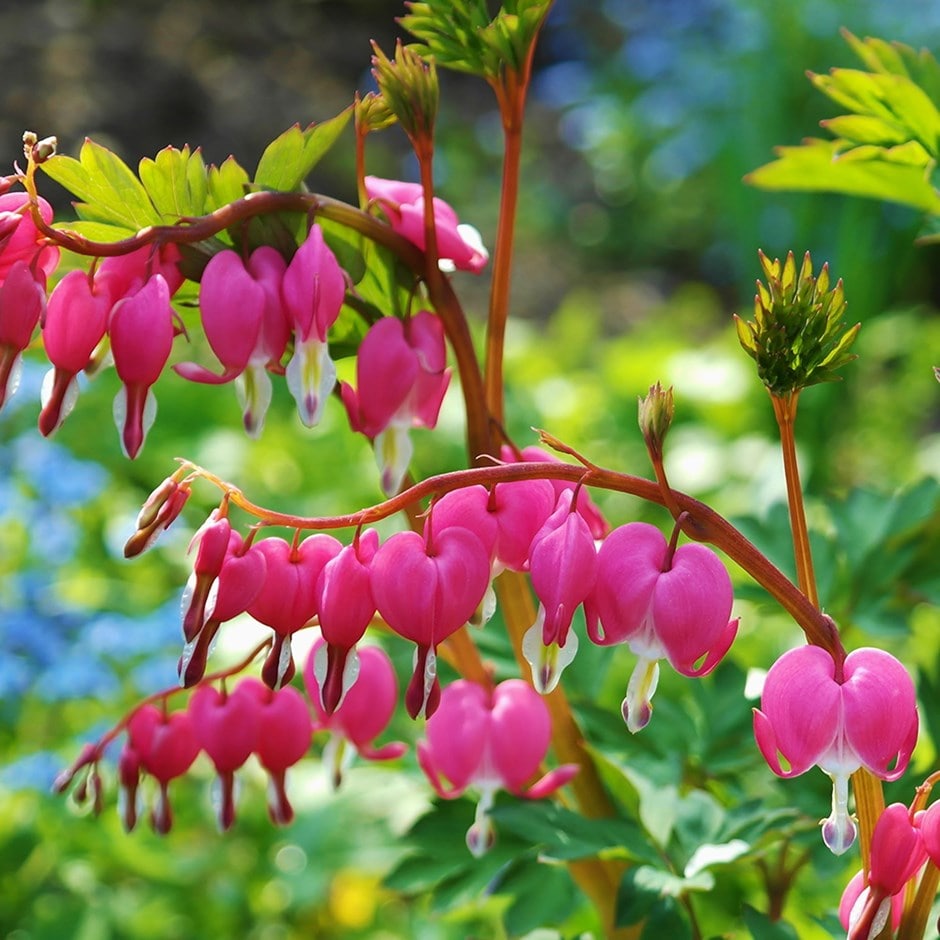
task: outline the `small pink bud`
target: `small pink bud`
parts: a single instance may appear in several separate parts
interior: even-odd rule
[[[22,351],[31,343],[33,333],[45,310],[45,277],[37,281],[25,260],[19,260],[12,265],[0,288],[0,408],[15,391],[18,385]]]

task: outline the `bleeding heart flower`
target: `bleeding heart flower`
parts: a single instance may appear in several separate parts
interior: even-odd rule
[[[212,761],[217,773],[220,792],[218,803],[218,823],[221,831],[227,831],[235,821],[234,771],[242,766],[256,747],[259,733],[258,698],[240,684],[229,694],[211,685],[200,685],[190,698],[188,709],[199,744]]]
[[[336,382],[336,368],[328,352],[327,333],[339,315],[345,297],[346,279],[333,253],[326,244],[320,226],[312,225],[306,239],[289,263],[282,281],[281,296],[284,309],[295,334],[294,353],[286,369],[287,384],[297,403],[301,421],[310,428],[319,422],[325,402]]]
[[[156,779],[159,785],[159,794],[151,815],[151,824],[157,833],[166,834],[172,826],[172,815],[168,794],[168,786],[171,780],[186,773],[199,753],[200,748],[189,714],[185,712],[168,713],[152,704],[147,704],[136,710],[128,724],[128,745],[136,754],[140,767]]]
[[[289,681],[295,672],[290,642],[291,634],[307,625],[317,614],[317,581],[325,565],[342,550],[342,545],[336,538],[319,532],[294,546],[282,539],[274,537],[255,542],[248,552],[263,555],[267,564],[263,588],[248,608],[249,615],[275,630],[274,645],[262,669],[262,678],[272,688],[278,688]]]
[[[378,611],[392,630],[417,645],[413,677],[406,692],[406,708],[412,717],[432,714],[439,700],[440,690],[436,670],[436,649],[439,643],[466,624],[483,598],[489,583],[490,562],[487,550],[471,531],[458,527],[436,528],[431,513],[423,536],[411,531],[396,533],[378,549],[373,562],[372,588]]]
[[[17,389],[22,361],[22,353],[29,345],[36,327],[46,309],[45,276],[41,274],[37,280],[26,260],[19,260],[13,264],[0,285],[0,408]]]
[[[351,545],[346,546],[325,565],[318,579],[316,588],[319,625],[326,644],[320,645],[314,668],[322,697],[321,704],[327,714],[334,712],[356,679],[359,667],[355,647],[377,612],[371,585],[371,563],[378,547],[378,533],[371,529],[359,534]]]
[[[733,588],[725,567],[713,551],[695,542],[675,548],[656,527],[645,523],[631,523],[613,530],[599,548],[596,587],[585,603],[587,633],[593,642],[600,645],[626,643],[639,658],[630,679],[621,710],[628,728],[634,733],[647,725],[652,713],[652,698],[658,682],[659,660],[665,658],[680,674],[691,677],[703,676],[714,669],[728,650],[737,632],[738,620],[729,620],[733,601]]]
[[[137,455],[156,416],[156,400],[151,387],[159,377],[171,353],[174,335],[173,316],[169,289],[162,275],[156,273],[137,292],[121,299],[112,307],[108,329],[116,371],[123,384],[114,401],[114,418],[121,435],[122,450],[131,460]]]
[[[305,664],[303,674],[306,689],[316,714],[314,731],[329,731],[331,736],[323,755],[324,764],[332,768],[331,780],[335,788],[339,786],[344,772],[356,754],[370,760],[386,760],[398,758],[407,750],[406,744],[394,742],[378,748],[373,747],[372,741],[388,726],[398,702],[398,685],[392,665],[385,651],[375,646],[365,646],[358,650],[359,673],[355,683],[348,690],[339,706],[330,715],[323,709],[320,685],[316,675],[316,662],[324,645],[323,639],[317,639]]]
[[[369,199],[379,204],[395,231],[421,249],[425,249],[424,209],[425,201],[423,187],[419,184],[366,176],[364,182]],[[460,224],[455,210],[442,199],[436,197],[432,200],[440,268],[447,271],[456,269],[478,273],[485,267],[489,257],[477,230],[470,225]]]
[[[551,735],[551,722],[547,706],[538,693],[522,680],[510,679],[489,690],[468,680],[458,680],[444,689],[438,709],[426,724],[427,740],[419,742],[417,752],[420,765],[438,794],[447,799],[457,798],[472,786],[480,795],[474,823],[467,832],[467,845],[475,856],[481,855],[493,844],[494,836],[488,813],[498,790],[505,789],[517,796],[533,799],[544,798],[569,781],[578,770],[577,765],[564,765],[549,772],[529,787],[524,786],[537,772],[548,751]]]
[[[898,905],[895,898],[900,896],[903,909],[903,892],[906,884],[920,869],[927,857],[921,830],[908,807],[900,803],[893,803],[883,811],[875,824],[870,851],[870,863],[867,884],[863,881],[851,903],[844,895],[840,910],[840,917],[847,907],[847,915],[844,922],[850,940],[871,940],[879,936]]]
[[[42,410],[39,417],[39,427],[42,434],[47,437],[58,428],[73,408],[78,396],[77,374],[87,366],[95,348],[105,335],[111,303],[107,293],[93,291],[92,282],[86,273],[77,270],[67,273],[52,292],[48,301],[43,331],[43,340],[47,356],[54,367],[46,375],[42,388]]]
[[[393,317],[384,317],[371,326],[357,351],[357,390],[345,382],[341,383],[341,394],[352,428],[372,440],[384,490],[388,495],[397,492],[408,467],[413,450],[409,435],[411,427],[434,428],[450,378],[450,371],[446,369],[446,351],[444,330],[438,317],[427,311],[420,311],[403,321]]]
[[[758,746],[774,774],[787,778],[800,775],[816,764],[833,779],[833,812],[822,824],[823,841],[836,854],[844,853],[854,841],[856,830],[847,810],[849,776],[863,766],[882,780],[895,780],[904,773],[917,739],[919,725],[913,683],[906,669],[890,654],[874,648],[857,649],[847,656],[839,671],[831,655],[821,647],[807,645],[785,653],[769,670],[762,693],[761,710],[754,710],[754,732]]]
[[[239,683],[238,690],[255,698],[257,707],[258,733],[254,752],[269,776],[268,806],[269,816],[275,825],[287,825],[292,821],[294,814],[286,792],[286,770],[304,758],[312,740],[312,723],[306,702],[298,690],[288,685],[275,691],[258,679],[248,677]]]
[[[562,671],[573,659],[577,649],[577,636],[570,632],[572,619],[577,608],[589,595],[594,586],[597,569],[597,555],[589,526],[573,505],[573,492],[565,491],[559,499],[558,506],[534,538],[529,549],[529,564],[533,589],[540,602],[536,620],[523,637],[523,653],[532,667],[533,682],[537,690],[546,694],[554,689]]]

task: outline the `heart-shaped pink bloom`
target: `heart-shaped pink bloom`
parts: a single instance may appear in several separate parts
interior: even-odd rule
[[[380,547],[373,561],[372,588],[378,611],[392,630],[417,645],[415,670],[406,695],[406,706],[412,717],[433,712],[440,693],[436,674],[436,646],[466,624],[483,598],[489,583],[490,562],[487,550],[471,531],[458,527],[434,528],[432,512],[426,538],[412,531],[396,533]]]
[[[866,883],[864,870],[859,870],[852,878],[842,894],[838,911],[839,919],[844,929],[848,932],[859,923],[863,911],[867,906],[871,896],[871,891]],[[882,900],[879,905],[878,915],[886,919],[890,915],[892,929],[896,931],[901,923],[904,905],[904,890],[891,897],[889,906]],[[882,928],[870,931],[867,936],[878,936]]]
[[[450,381],[450,371],[446,369],[446,351],[444,331],[439,318],[428,311],[420,311],[404,321],[394,317],[384,317],[371,326],[357,351],[357,390],[347,383],[341,383],[341,395],[348,414],[351,427],[373,440],[376,457],[382,476],[383,490],[387,493],[397,492],[413,454],[408,431],[413,427],[435,428],[444,395]]]
[[[577,608],[589,594],[595,583],[597,562],[593,538],[585,519],[572,508],[573,492],[564,492],[558,501],[558,506],[533,539],[529,551],[529,565],[533,588],[540,601],[536,620],[523,637],[522,652],[532,669],[533,684],[538,691],[544,694],[554,690],[564,669],[574,659],[578,646],[577,635],[570,632],[571,621]]]
[[[336,369],[328,351],[327,336],[329,330],[338,317],[345,297],[346,278],[333,253],[326,244],[320,226],[312,225],[304,243],[297,251],[288,265],[282,281],[281,296],[284,310],[295,335],[294,353],[287,367],[286,374],[289,389],[295,399],[302,422],[309,427],[318,423],[327,397],[335,385]]]
[[[160,273],[151,277],[137,292],[120,300],[112,307],[108,331],[116,371],[123,384],[115,400],[114,413],[125,455],[132,459],[137,455],[156,416],[156,401],[151,388],[159,377],[171,353],[174,335],[173,316],[168,285]]]
[[[398,685],[394,670],[387,654],[378,646],[363,646],[358,651],[359,672],[355,682],[347,691],[338,707],[330,715],[324,710],[319,682],[316,675],[316,660],[325,643],[319,638],[314,644],[303,670],[304,682],[316,715],[314,731],[331,731],[331,738],[324,752],[324,763],[332,768],[332,781],[335,787],[339,785],[343,772],[356,753],[370,760],[385,760],[397,758],[405,752],[407,746],[400,742],[393,742],[378,748],[373,747],[372,742],[388,726],[398,702]]]
[[[695,542],[673,549],[658,528],[645,523],[631,523],[613,530],[598,550],[597,584],[585,604],[587,632],[592,641],[601,645],[624,643],[640,658],[630,680],[622,708],[627,727],[634,733],[647,725],[652,713],[652,697],[658,681],[658,661],[664,657],[681,674],[692,677],[708,674],[720,662],[736,636],[738,620],[730,620],[734,591],[725,567],[713,551]]]
[[[103,292],[93,292],[91,281],[86,273],[77,270],[67,273],[49,296],[43,330],[43,340],[46,353],[54,368],[45,377],[42,392],[42,410],[39,417],[39,427],[42,434],[47,437],[58,428],[74,406],[78,393],[75,376],[86,367],[95,348],[105,335],[110,305],[109,297]]]
[[[481,792],[475,822],[467,834],[468,845],[475,856],[484,853],[493,843],[492,825],[487,814],[496,792],[501,789],[529,799],[544,798],[569,781],[577,771],[577,765],[564,765],[548,773],[528,789],[524,786],[538,771],[550,745],[551,723],[547,705],[531,686],[519,679],[509,679],[490,690],[468,680],[458,680],[443,690],[439,707],[426,725],[427,740],[418,743],[418,762],[439,795],[448,799],[458,797],[470,786]]]
[[[419,184],[366,176],[364,181],[367,195],[381,206],[392,228],[399,234],[423,250],[425,249],[424,208],[425,201],[423,187]],[[488,254],[482,244],[478,232],[470,226],[460,224],[455,210],[442,199],[434,197],[433,205],[438,253],[442,269],[455,269],[479,273],[488,262]]]
[[[604,538],[610,530],[609,524],[592,498],[587,487],[578,488],[577,503],[577,510],[585,519],[594,538],[599,540]],[[517,453],[510,447],[504,445],[501,449],[501,457],[506,463],[520,462],[544,462],[565,463],[556,454],[535,446],[527,446]],[[556,493],[552,504],[555,505],[563,492],[575,490],[576,484],[568,481],[552,479],[548,481]]]
[[[104,258],[98,266],[94,275],[95,290],[108,294],[111,305],[137,292],[154,275],[159,274],[164,278],[171,296],[178,290],[184,279],[177,266],[181,256],[178,246],[168,242],[156,249],[151,245],[146,245],[127,254]]]
[[[288,685],[276,691],[257,679],[250,677],[242,680],[237,688],[255,699],[257,707],[258,729],[255,753],[269,776],[270,782],[268,801],[269,816],[275,825],[287,825],[293,820],[293,811],[286,792],[286,771],[306,755],[312,739],[312,723],[306,702],[298,690]]]
[[[41,273],[46,277],[52,274],[58,263],[60,253],[57,247],[46,244],[45,236],[39,232],[27,208],[29,197],[24,191],[0,195],[0,283],[7,278],[12,267],[19,261],[25,261],[37,274]],[[47,224],[51,224],[53,217],[53,209],[45,199],[39,197],[40,216]]]
[[[140,766],[159,782],[159,791],[156,803],[151,813],[151,823],[155,831],[164,835],[171,829],[172,815],[168,794],[168,786],[171,780],[186,773],[198,755],[200,747],[188,712],[176,712],[169,714],[155,705],[149,704],[141,707],[133,715],[128,724],[128,745],[138,757]]]
[[[290,649],[290,635],[305,626],[317,613],[317,600],[316,587],[319,576],[326,564],[341,551],[342,545],[337,539],[322,532],[309,537],[295,547],[278,537],[268,538],[254,543],[249,551],[265,556],[266,568],[264,585],[247,612],[258,621],[273,628],[275,632],[274,644],[262,671],[263,680],[274,689],[289,681],[295,672]]]
[[[45,311],[46,303],[44,274],[37,279],[24,259],[13,264],[0,285],[0,408],[15,391],[18,385],[23,351],[31,342],[33,333]]]
[[[496,518],[498,530],[495,548],[495,556],[498,570],[507,569],[515,571],[522,571],[528,569],[530,548],[533,540],[548,520],[556,506],[555,492],[549,480],[534,479],[497,484],[493,489],[489,508]]]
[[[913,682],[903,665],[887,652],[872,648],[856,649],[845,658],[839,679],[833,657],[821,647],[808,645],[788,651],[768,670],[759,710],[754,710],[754,733],[758,745],[772,771],[782,777],[798,776],[815,764],[832,777],[834,786],[833,812],[823,825],[823,839],[835,854],[843,853],[854,841],[855,829],[847,810],[849,776],[863,766],[882,780],[895,780],[904,773],[916,742],[919,726]]]
[[[325,565],[317,581],[317,606],[321,633],[326,642],[317,665],[323,708],[328,714],[333,712],[355,680],[358,664],[354,651],[355,645],[364,634],[377,611],[371,584],[371,564],[378,547],[378,533],[370,528],[359,535],[353,544],[346,546]]]
[[[880,936],[890,914],[893,919],[897,905],[896,897],[901,897],[903,906],[903,893],[907,883],[923,865],[927,857],[922,832],[907,806],[894,802],[883,811],[875,824],[870,851],[870,866],[867,883],[863,881],[859,889],[852,888],[853,899],[848,888],[840,906],[840,917],[845,916],[844,921],[850,940]]]
[[[218,803],[218,821],[220,830],[227,831],[235,821],[234,771],[241,767],[256,747],[259,731],[259,705],[256,697],[240,683],[231,693],[225,694],[212,685],[200,685],[190,698],[188,709],[200,745],[212,761],[218,775],[221,797]]]

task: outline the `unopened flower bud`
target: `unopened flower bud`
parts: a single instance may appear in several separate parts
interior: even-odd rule
[[[167,529],[180,514],[191,493],[191,486],[187,483],[179,484],[174,477],[169,477],[160,483],[148,497],[141,508],[136,521],[137,529],[125,544],[124,551],[125,557],[129,558],[140,554],[149,548],[163,530]]]
[[[439,88],[437,75],[433,60],[425,60],[412,49],[405,46],[399,41],[396,45],[394,60],[390,60],[377,45],[373,43],[373,74],[387,108],[397,118],[418,152],[428,152],[432,145],[433,130],[439,104]]]
[[[649,450],[661,457],[663,450],[663,442],[674,418],[674,399],[672,386],[664,390],[659,382],[651,386],[648,395],[639,399],[639,425]]]

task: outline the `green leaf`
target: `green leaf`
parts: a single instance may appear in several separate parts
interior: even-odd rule
[[[54,156],[40,166],[53,179],[83,201],[82,217],[119,226],[132,232],[150,225],[159,224],[163,221],[147,195],[147,191],[129,167],[113,152],[87,138],[81,148],[79,160],[63,155]]]
[[[798,940],[798,935],[792,926],[784,921],[772,920],[765,914],[757,910],[748,904],[744,904],[742,910],[743,920],[753,940]]]
[[[531,844],[540,846],[542,853],[557,859],[568,860],[596,856],[609,853],[630,857],[645,857],[648,853],[648,847],[643,833],[635,823],[626,819],[588,819],[562,807],[543,801],[517,801],[496,807],[490,814],[499,832],[511,832]]]
[[[213,211],[239,199],[246,195],[250,190],[250,181],[247,171],[230,155],[220,166],[210,166],[208,173],[208,190],[206,211]]]
[[[312,124],[302,131],[298,123],[286,130],[267,146],[260,159],[255,174],[254,184],[260,188],[287,192],[297,190],[316,164],[334,143],[347,124],[353,109],[349,107],[333,118],[318,124]]]
[[[526,857],[511,865],[495,888],[496,894],[512,896],[512,901],[504,917],[504,925],[509,935],[520,937],[539,927],[561,924],[582,900],[565,866],[543,864],[530,857]]]
[[[843,153],[844,143],[810,138],[803,145],[777,148],[778,159],[747,174],[746,181],[753,185],[770,190],[827,191],[892,201],[912,206],[919,210],[940,214],[940,196],[929,184],[925,168],[891,158],[891,150],[877,149],[861,154]]]
[[[666,913],[662,908],[675,909],[674,900],[691,891],[710,891],[714,885],[714,879],[709,873],[703,873],[691,879],[682,878],[664,869],[646,865],[632,868],[626,872],[619,885],[616,904],[616,922],[618,926],[626,926],[654,918],[659,919]],[[669,932],[655,935],[662,937],[683,936]]]
[[[143,158],[139,165],[139,174],[150,199],[167,224],[172,224],[184,217],[195,217],[203,214],[208,187],[206,171],[199,149],[191,153],[187,145],[181,151],[168,146],[157,154],[155,159]]]

